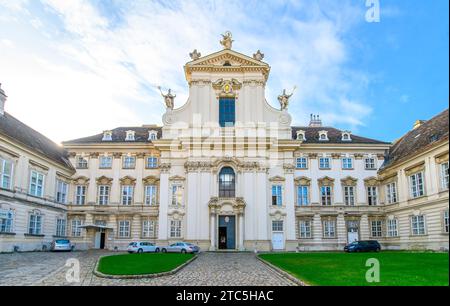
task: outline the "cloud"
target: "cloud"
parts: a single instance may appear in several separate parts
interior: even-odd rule
[[[0,39],[12,42],[17,50],[7,52],[0,59],[0,78],[9,96],[7,110],[53,139],[59,141],[85,136],[118,126],[160,123],[164,107],[156,86],[170,87],[177,93],[176,106],[184,104],[188,96],[188,87],[184,78],[183,65],[191,59],[187,56],[195,47],[205,55],[219,50],[220,33],[231,29],[235,39],[234,50],[251,55],[259,48],[263,51],[272,69],[266,93],[267,101],[277,107],[276,97],[283,88],[291,89],[296,84],[298,89],[292,101],[290,109],[296,123],[305,124],[310,112],[319,113],[327,125],[336,124],[357,129],[371,113],[371,108],[364,99],[363,94],[371,80],[367,74],[350,68],[351,48],[345,40],[345,35],[362,19],[364,6],[355,6],[349,1],[284,1],[175,1],[171,2],[153,1],[136,1],[128,2],[111,0],[104,2],[81,0],[42,0],[40,4],[20,0],[20,5],[10,5],[10,1],[0,0],[0,6],[20,21],[13,31],[0,34]],[[29,41],[16,38],[19,31],[22,37],[29,37]],[[10,21],[0,19],[0,28]],[[31,10],[33,18],[25,15]]]

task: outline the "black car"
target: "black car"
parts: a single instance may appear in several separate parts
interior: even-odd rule
[[[349,244],[344,247],[344,251],[349,252],[369,252],[373,251],[378,252],[382,249],[378,241],[374,240],[368,240],[366,241],[356,241]]]

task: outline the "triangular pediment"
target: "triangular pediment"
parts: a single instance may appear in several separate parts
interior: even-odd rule
[[[228,62],[232,66],[243,66],[268,67],[268,64],[262,61],[260,61],[248,56],[232,50],[225,49],[200,58],[196,60],[187,63],[186,66],[224,66],[224,64]]]

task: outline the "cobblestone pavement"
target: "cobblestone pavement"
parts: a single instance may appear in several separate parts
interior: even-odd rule
[[[103,251],[88,251],[86,252],[60,253],[33,253],[11,254],[0,254],[0,285],[37,285],[58,286],[62,285],[69,286],[115,286],[128,285],[133,286],[137,285],[164,286],[181,285],[200,286],[204,285],[217,286],[291,286],[295,284],[277,273],[255,258],[253,253],[199,253],[198,258],[177,273],[173,275],[156,278],[123,280],[99,278],[91,273],[99,256],[114,253]],[[80,283],[67,283],[66,274],[69,268],[64,266],[68,258],[75,258],[80,260]]]

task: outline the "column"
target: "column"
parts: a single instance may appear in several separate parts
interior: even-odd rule
[[[141,220],[140,215],[137,214],[133,216],[131,228],[131,236],[133,240],[139,240],[141,235]]]
[[[239,216],[239,249],[240,251],[244,251],[245,250],[244,243],[244,218],[243,213],[240,213]]]
[[[286,223],[285,225],[286,241],[292,241],[296,240],[295,233],[296,233],[295,228],[295,201],[294,182],[294,178],[293,171],[290,170],[285,172],[285,192],[286,214]]]
[[[369,239],[370,234],[369,233],[369,224],[368,215],[363,215],[361,216],[360,225],[360,238],[361,240],[365,240]]]
[[[347,240],[346,235],[346,230],[345,219],[343,214],[339,214],[337,218],[337,233],[338,243],[341,244],[345,244]]]
[[[158,235],[158,240],[167,240],[168,236],[168,212],[169,190],[169,175],[168,171],[162,171],[160,176],[159,209],[159,217],[158,224],[159,222]]]
[[[215,235],[216,219],[215,212],[211,212],[210,217],[210,246],[209,250],[211,251],[215,251]]]
[[[313,218],[313,223],[312,228],[313,226],[313,237],[314,243],[320,245],[322,240],[323,235],[322,230],[322,223],[320,214],[315,214]]]

